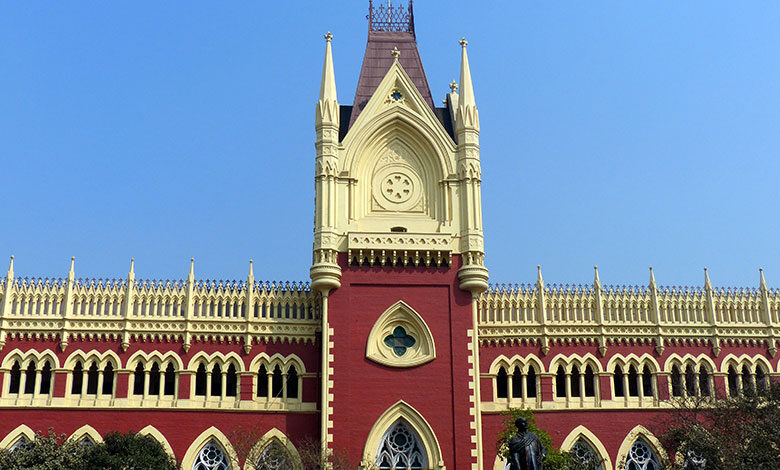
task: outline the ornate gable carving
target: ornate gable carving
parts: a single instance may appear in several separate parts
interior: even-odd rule
[[[420,365],[435,359],[435,346],[432,334],[426,323],[418,313],[403,301],[399,300],[379,317],[368,336],[366,352],[366,357],[375,362],[392,367],[412,367]]]

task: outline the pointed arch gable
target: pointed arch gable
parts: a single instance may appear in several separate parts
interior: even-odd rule
[[[134,368],[136,361],[141,360],[146,364],[154,360],[158,361],[162,370],[166,364],[170,362],[174,363],[174,365],[177,371],[184,369],[184,365],[180,356],[173,351],[169,351],[162,353],[156,350],[148,353],[140,350],[132,354],[126,362],[126,368]]]
[[[363,458],[370,462],[375,462],[377,451],[385,433],[397,420],[402,419],[408,423],[421,439],[427,453],[429,467],[434,470],[446,470],[439,442],[433,430],[425,418],[415,409],[401,399],[385,411],[376,421],[368,435],[364,449]]]
[[[624,368],[632,365],[636,367],[639,372],[644,365],[649,364],[653,372],[657,372],[663,370],[658,362],[651,354],[645,353],[638,355],[634,353],[627,354],[629,355],[617,354],[613,355],[609,360],[606,367],[606,371],[613,371],[616,364]]]
[[[429,327],[420,315],[411,307],[400,299],[382,313],[375,323],[368,336],[366,348],[366,357],[371,360],[380,364],[392,367],[414,367],[431,361],[436,358],[435,344],[434,339]],[[388,335],[392,335],[399,326],[416,340],[415,344],[410,346],[402,355],[398,355],[383,342]]]
[[[635,441],[640,438],[644,439],[652,448],[653,451],[662,465],[666,462],[668,462],[668,457],[661,443],[648,429],[641,425],[637,425],[625,437],[618,450],[616,464],[619,468],[626,460],[630,450]]]
[[[50,350],[46,350],[39,352],[35,349],[31,349],[24,351],[16,348],[4,356],[1,367],[4,369],[10,369],[13,365],[14,361],[18,360],[21,368],[25,368],[31,360],[35,360],[36,366],[42,365],[43,361],[50,360],[52,363],[52,368],[59,368],[59,358]]]
[[[244,470],[256,470],[255,463],[260,456],[263,450],[274,442],[278,443],[287,453],[290,457],[291,463],[293,470],[304,470],[302,460],[299,453],[289,437],[276,428],[272,428],[262,436],[249,452],[244,466]]]
[[[219,351],[209,354],[204,351],[200,351],[190,359],[187,365],[187,370],[195,371],[200,363],[205,361],[207,368],[213,367],[214,364],[218,364],[222,367],[226,367],[231,363],[235,365],[237,372],[245,372],[245,367],[244,362],[236,352],[232,351],[225,354]]]
[[[676,353],[672,353],[665,361],[663,367],[663,371],[671,373],[672,369],[674,365],[682,366],[690,362],[692,362],[698,365],[705,363],[710,368],[710,372],[715,372],[719,370],[712,359],[707,354],[703,353],[695,356],[691,353],[687,353],[682,356]]]
[[[572,365],[577,365],[583,370],[590,364],[594,369],[594,373],[598,374],[603,371],[602,365],[596,356],[591,353],[587,353],[583,355],[575,354],[568,354],[558,353],[550,362],[549,371],[554,373],[557,369],[558,365],[563,365],[565,370],[570,371]]]
[[[0,449],[7,449],[23,437],[27,439],[31,442],[34,440],[36,433],[27,425],[22,424],[7,434],[0,442]]]
[[[172,448],[170,444],[163,434],[152,425],[148,425],[136,433],[143,436],[149,436],[153,438],[161,444],[167,453],[171,456],[175,458],[175,455]]]
[[[609,454],[604,446],[601,442],[588,428],[583,425],[579,425],[570,432],[564,440],[560,447],[561,450],[565,451],[569,451],[572,447],[580,438],[584,439],[602,460],[602,470],[612,470],[613,468]]]
[[[724,357],[721,363],[720,371],[727,374],[729,366],[733,365],[738,368],[744,365],[749,365],[753,367],[760,363],[764,368],[767,373],[775,372],[769,361],[763,355],[757,355],[751,356],[746,353],[744,353],[738,356],[734,353],[730,353]]]
[[[219,444],[227,455],[231,462],[237,462],[238,458],[236,453],[227,437],[216,427],[213,426],[203,431],[191,444],[182,459],[182,469],[187,470],[192,468],[201,449],[209,442],[213,440]]]
[[[81,441],[84,437],[89,437],[95,444],[103,442],[103,439],[100,433],[91,426],[89,425],[84,425],[74,431],[67,439],[72,441],[77,442]]]

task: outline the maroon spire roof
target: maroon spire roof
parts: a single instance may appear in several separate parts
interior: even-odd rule
[[[395,6],[391,4],[374,7],[373,0],[369,0],[369,23],[367,44],[349,123],[350,128],[393,63],[391,52],[395,46],[400,52],[399,62],[407,73],[422,96],[433,110],[434,106],[430,90],[417,47],[414,28],[413,6],[411,0],[407,9],[402,5]]]

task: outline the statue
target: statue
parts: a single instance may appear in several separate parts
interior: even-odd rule
[[[508,470],[543,470],[542,463],[546,455],[546,451],[539,438],[535,433],[528,431],[528,424],[526,418],[520,417],[514,422],[519,432],[511,437],[508,443],[509,451],[509,455]]]

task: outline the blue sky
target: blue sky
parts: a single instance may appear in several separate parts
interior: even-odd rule
[[[242,279],[252,257],[258,279],[308,280],[313,218],[314,105],[319,87],[325,31],[332,30],[339,102],[351,105],[365,46],[367,2],[4,2],[0,3],[0,256],[14,255],[19,276],[64,276],[74,255],[78,277],[125,277],[131,256],[139,278],[183,279],[194,256],[197,278]],[[591,283],[593,265],[598,263],[604,284],[645,284],[652,264],[659,284],[701,285],[706,265],[715,285],[757,286],[759,267],[764,267],[769,285],[780,286],[780,223],[777,181],[780,170],[780,11],[779,2],[629,2],[619,1],[479,2],[418,0],[415,4],[417,39],[434,98],[438,103],[459,71],[459,37],[466,35],[482,128],[483,195],[487,261],[493,282],[534,282],[537,263],[549,282]]]

